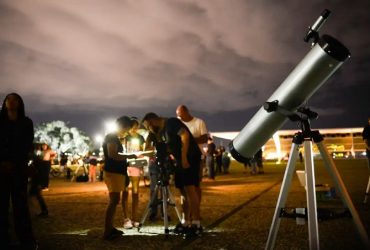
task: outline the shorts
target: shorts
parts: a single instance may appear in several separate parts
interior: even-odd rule
[[[121,192],[125,190],[126,184],[125,185],[126,179],[126,175],[108,172],[106,170],[104,173],[104,181],[107,187],[109,192]]]
[[[142,169],[138,167],[128,167],[127,170],[128,176],[134,176],[138,177],[141,176]]]
[[[186,169],[181,167],[177,167],[175,171],[175,187],[178,188],[182,188],[186,186],[194,186],[199,187],[200,183],[200,172],[199,174],[200,166],[200,159],[199,161],[190,163],[190,167]]]

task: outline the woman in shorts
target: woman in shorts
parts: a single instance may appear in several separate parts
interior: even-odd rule
[[[139,200],[139,189],[140,177],[143,172],[143,166],[138,165],[129,163],[128,166],[127,171],[132,188],[131,193],[132,198],[132,202],[131,219],[126,216],[124,220],[124,228],[129,229],[139,226],[139,220],[137,212],[138,208]],[[125,148],[127,153],[133,153],[138,152],[143,150],[144,140],[143,136],[138,133],[139,123],[136,119],[132,119],[133,123],[128,135],[124,138],[124,142]],[[126,195],[126,203],[127,205],[128,195]]]
[[[114,238],[123,234],[124,233],[113,226],[113,222],[116,208],[120,200],[120,195],[126,187],[125,181],[127,172],[127,159],[132,158],[137,158],[135,154],[129,155],[118,154],[124,150],[119,138],[124,138],[132,126],[132,120],[126,116],[122,116],[116,120],[118,130],[114,133],[107,134],[103,143],[103,148],[105,159],[104,176],[104,180],[109,192],[109,202],[106,210],[105,221],[105,226],[103,238],[108,240]]]

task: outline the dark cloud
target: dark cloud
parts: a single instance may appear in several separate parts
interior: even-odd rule
[[[353,1],[339,0],[326,1],[322,0],[307,1],[243,0],[227,1],[223,0],[191,1],[180,0],[142,1],[85,0],[77,1],[22,1],[0,0],[0,72],[1,98],[10,91],[19,92],[27,100],[29,113],[38,121],[57,119],[69,120],[92,134],[101,124],[102,120],[124,114],[131,114],[139,117],[148,111],[154,111],[167,116],[174,116],[176,106],[181,103],[187,104],[195,114],[204,117],[212,130],[238,130],[249,120],[257,109],[275,90],[311,48],[301,39],[324,8],[332,10],[332,15],[320,32],[329,34],[337,38],[350,49],[352,56],[334,76],[314,94],[308,104],[322,115],[316,125],[328,127],[361,126],[370,110],[368,98],[369,89],[370,47],[370,2],[366,0]]]

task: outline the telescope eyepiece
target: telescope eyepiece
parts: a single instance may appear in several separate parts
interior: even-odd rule
[[[329,16],[331,12],[327,9],[325,9],[321,14],[319,17],[312,26],[310,26],[308,31],[305,36],[303,40],[306,42],[307,42],[312,39],[313,39],[313,45],[316,44],[319,39],[319,31],[321,27],[322,27],[326,20]]]

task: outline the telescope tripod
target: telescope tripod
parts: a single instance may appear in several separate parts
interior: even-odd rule
[[[173,206],[176,212],[178,218],[181,223],[181,217],[179,212],[176,206],[175,200],[172,195],[169,188],[169,184],[168,180],[160,180],[163,178],[159,178],[159,179],[156,184],[154,192],[152,194],[139,225],[138,230],[139,231],[144,224],[149,213],[151,208],[156,210],[158,205],[162,204],[163,210],[164,233],[167,237],[169,235],[168,222],[168,205]],[[157,199],[159,194],[161,195],[161,199]]]
[[[322,157],[325,166],[331,177],[334,181],[335,187],[339,194],[343,202],[347,207],[352,216],[355,225],[364,245],[368,249],[370,248],[369,241],[366,231],[355,208],[332,159],[323,143],[323,138],[319,132],[320,131],[311,131],[308,122],[306,124],[307,129],[297,133],[294,137],[287,166],[276,206],[265,249],[268,250],[273,249],[276,240],[281,218],[287,198],[288,192],[291,184],[295,166],[295,164],[299,155],[299,147],[303,142],[304,150],[305,178],[306,182],[307,216],[308,222],[309,244],[309,249],[319,249],[319,241],[318,220],[315,185],[314,165],[312,147],[312,141],[316,144]]]

